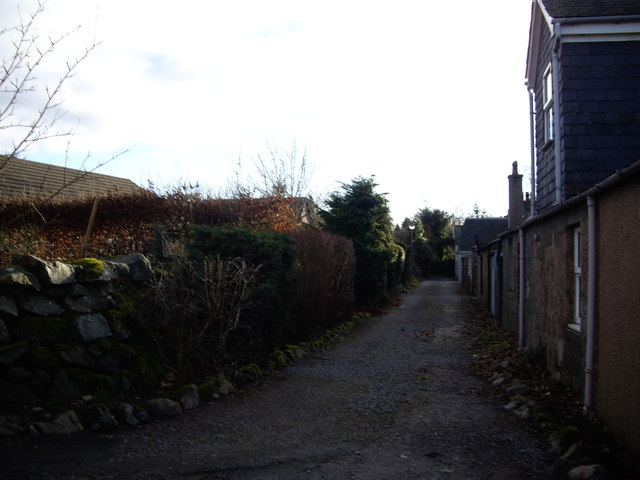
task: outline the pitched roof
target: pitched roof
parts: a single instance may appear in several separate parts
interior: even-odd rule
[[[475,245],[482,246],[498,238],[498,234],[506,230],[508,226],[508,222],[507,218],[501,217],[491,217],[487,218],[467,218],[462,226],[460,235],[457,241],[460,251],[471,251]]]
[[[31,161],[13,158],[6,165],[2,166],[6,157],[0,157],[0,199],[16,198],[47,199],[53,196],[55,200],[66,200],[90,197],[92,198],[102,194],[129,194],[139,192],[143,189],[128,179],[52,165]]]
[[[637,0],[540,0],[548,14],[554,18],[572,18],[640,15],[640,2]]]

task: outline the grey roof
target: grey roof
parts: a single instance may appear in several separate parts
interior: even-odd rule
[[[40,199],[48,199],[53,196],[55,200],[67,200],[85,198],[92,198],[102,194],[129,194],[139,192],[143,189],[128,179],[52,165],[31,161],[13,158],[4,165],[6,157],[0,157],[0,199],[17,198]]]
[[[482,246],[498,238],[498,234],[506,230],[508,226],[508,222],[507,218],[501,217],[491,217],[487,218],[467,218],[463,224],[459,238],[456,241],[460,251],[471,251],[475,245]]]
[[[640,0],[541,0],[547,12],[554,18],[602,17],[613,16],[640,15]]]

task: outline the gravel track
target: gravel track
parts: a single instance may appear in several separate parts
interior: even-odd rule
[[[426,281],[400,299],[400,304],[381,317],[364,321],[349,337],[318,354],[310,355],[264,382],[257,391],[201,407],[177,418],[111,434],[84,434],[61,438],[17,437],[0,441],[0,475],[9,480],[40,480],[183,479],[187,480],[358,479],[433,479],[532,480],[548,478],[548,458],[526,424],[502,409],[482,391],[482,382],[467,370],[471,355],[468,339],[463,332],[465,298],[457,293],[458,285],[451,281]]]

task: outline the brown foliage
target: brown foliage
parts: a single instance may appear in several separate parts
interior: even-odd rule
[[[26,199],[3,200],[0,204],[0,264],[8,264],[12,253],[19,252],[33,254],[47,260],[71,260],[80,256],[106,257],[137,252],[152,256],[155,252],[153,240],[154,230],[160,230],[173,239],[187,240],[192,225],[233,225],[258,230],[293,231],[299,227],[294,208],[295,199],[280,197],[221,199],[190,192],[185,188],[176,188],[164,196],[148,190],[129,195],[109,195],[100,197],[95,222],[87,246],[83,244],[94,200],[90,198],[82,198],[72,201],[46,201],[42,202]]]

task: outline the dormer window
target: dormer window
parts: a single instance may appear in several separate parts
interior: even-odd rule
[[[553,100],[553,75],[550,63],[545,70],[543,77],[542,91],[543,103],[544,131],[544,137],[545,143],[553,140],[554,136]]]

